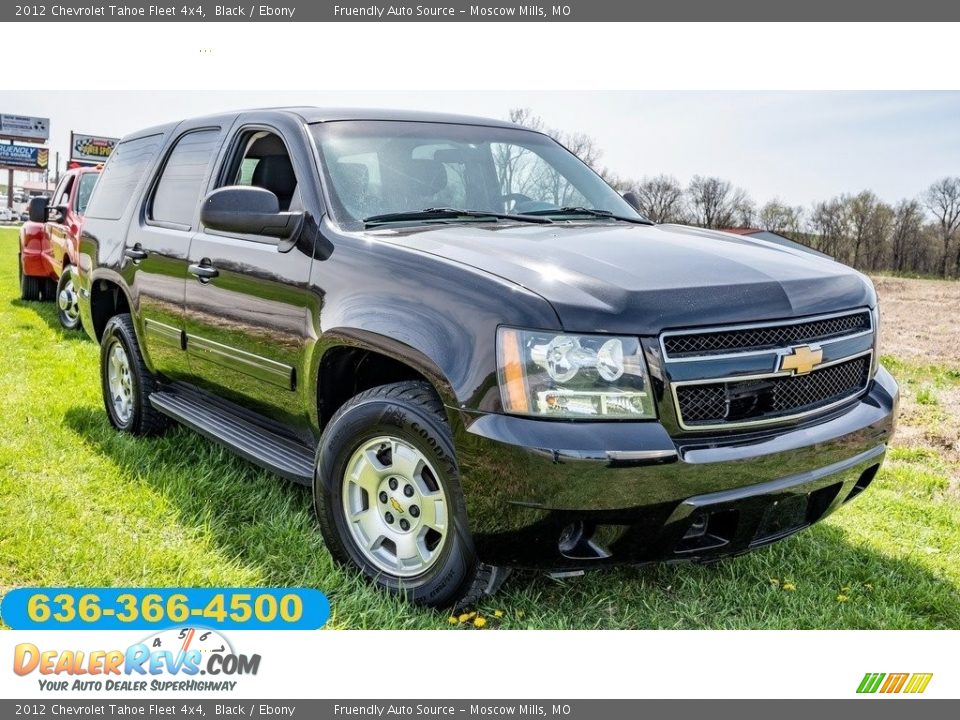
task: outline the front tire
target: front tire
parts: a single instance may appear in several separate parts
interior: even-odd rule
[[[74,269],[70,266],[65,266],[61,275],[56,289],[57,309],[58,319],[63,328],[69,330],[78,330],[81,326],[81,320],[77,294],[74,279]]]
[[[167,427],[169,421],[150,404],[148,395],[157,390],[156,380],[144,364],[130,315],[125,313],[112,317],[106,325],[101,341],[101,381],[104,403],[111,424],[118,430],[136,435],[148,435],[157,434]]]
[[[377,387],[355,396],[334,415],[321,437],[314,483],[315,508],[326,543],[336,562],[359,568],[370,581],[390,592],[402,593],[417,604],[440,607],[473,602],[489,585],[490,569],[478,563],[468,526],[453,443],[441,402],[430,385],[424,382],[403,382]]]

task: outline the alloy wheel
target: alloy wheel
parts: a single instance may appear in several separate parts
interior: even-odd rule
[[[409,442],[396,437],[382,436],[364,442],[353,454],[347,464],[342,489],[342,501],[347,523],[356,546],[367,560],[379,569],[398,577],[411,577],[423,573],[436,562],[446,542],[449,524],[447,499],[437,473],[423,453]]]

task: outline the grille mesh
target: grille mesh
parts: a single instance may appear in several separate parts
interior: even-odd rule
[[[667,355],[674,358],[695,355],[707,355],[711,353],[738,352],[767,349],[812,342],[859,333],[871,329],[870,313],[865,311],[853,314],[795,324],[667,336],[663,339]]]
[[[681,386],[676,389],[681,420],[688,426],[749,422],[753,420],[768,419],[810,411],[853,396],[866,387],[869,378],[870,356],[864,356],[817,370],[805,375],[775,377],[754,381],[734,381]]]

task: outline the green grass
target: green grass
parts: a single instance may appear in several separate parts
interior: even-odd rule
[[[335,567],[317,532],[308,492],[243,462],[217,446],[181,428],[157,439],[136,439],[111,430],[103,411],[98,380],[98,348],[82,334],[60,331],[52,305],[16,300],[16,232],[0,230],[0,404],[0,591],[32,585],[233,586],[239,585],[312,586],[327,592],[332,602],[331,628],[449,628],[447,614],[419,609],[370,588],[354,574]],[[710,567],[680,565],[601,571],[560,582],[532,572],[513,574],[500,594],[477,608],[493,628],[960,628],[960,503],[949,489],[951,466],[932,449],[894,449],[890,461],[868,492],[815,528],[769,548]],[[895,371],[934,389],[960,384],[960,373],[942,368],[914,368],[890,359]]]

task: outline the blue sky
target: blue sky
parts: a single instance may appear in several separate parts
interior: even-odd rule
[[[395,107],[467,113],[502,118],[510,107],[529,106],[551,126],[568,131],[583,131],[595,137],[605,153],[601,162],[623,176],[668,173],[686,183],[694,174],[721,175],[747,190],[760,203],[775,197],[804,206],[831,195],[870,188],[888,202],[918,195],[934,180],[946,175],[960,175],[960,92],[734,92],[716,91],[490,92],[442,91],[275,92],[271,91],[152,93],[98,91],[86,93],[7,92],[2,95],[0,112],[50,116],[53,134],[51,149],[66,153],[70,129],[114,136],[167,120],[231,108],[295,104]]]

